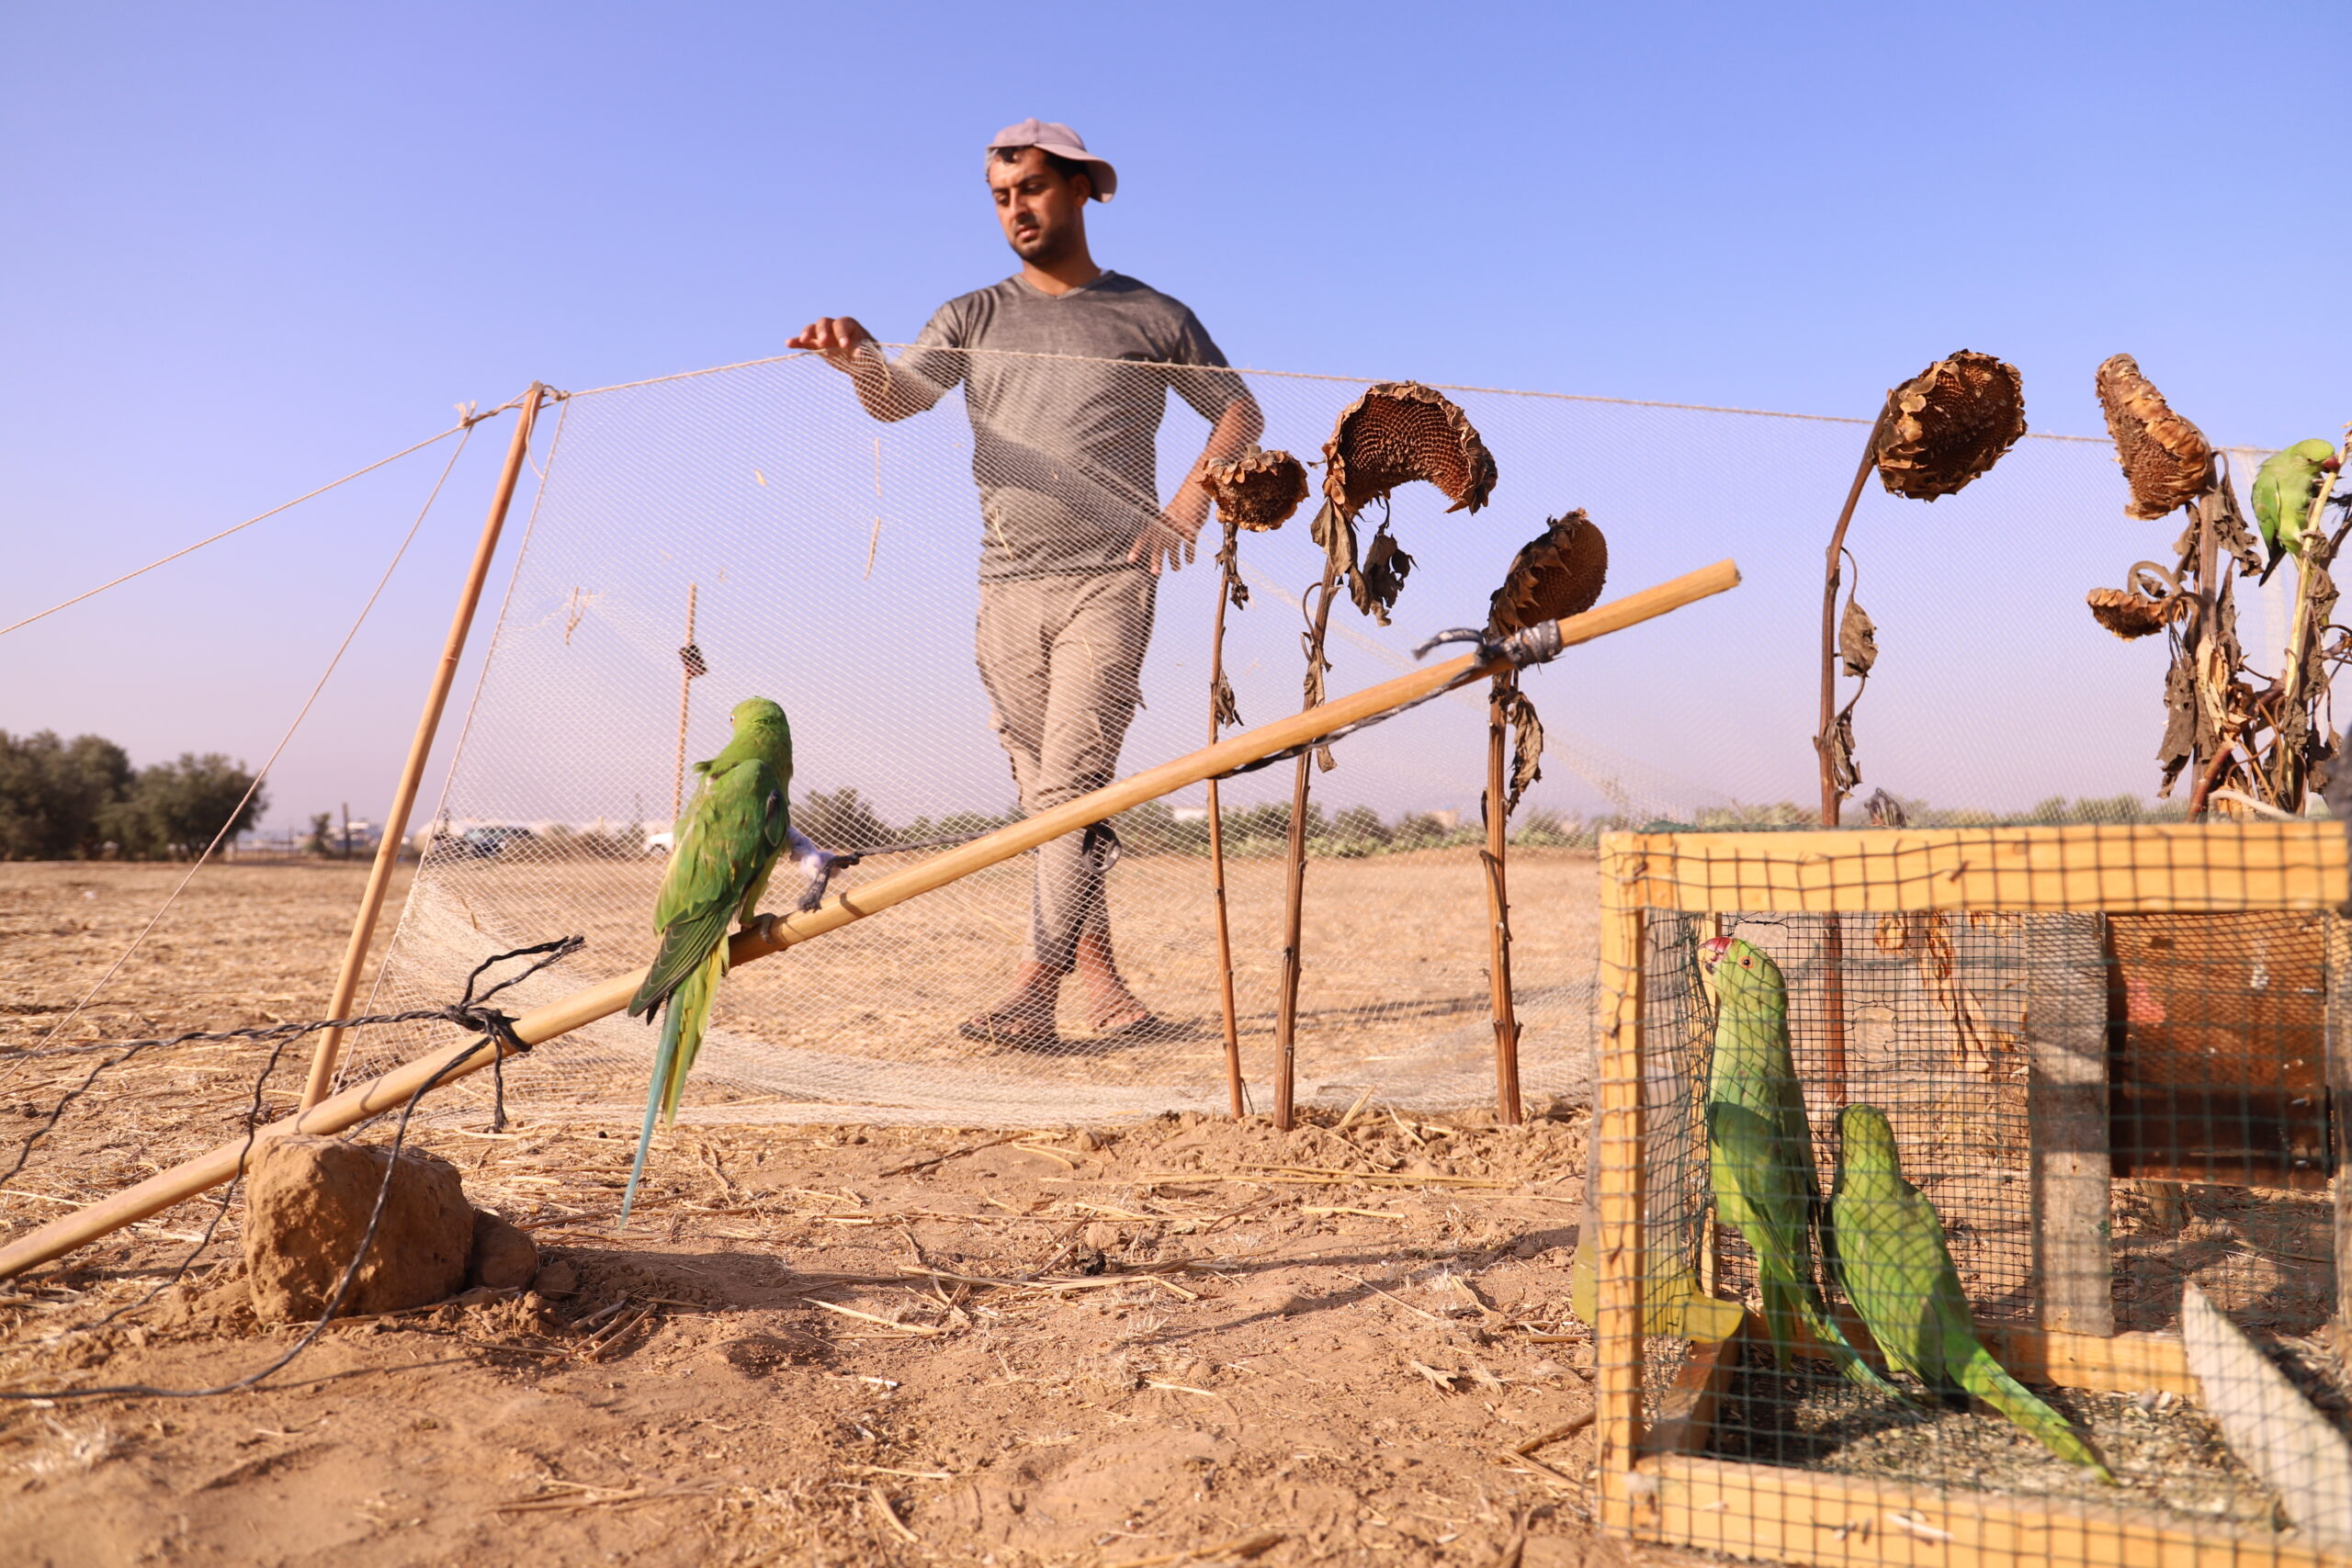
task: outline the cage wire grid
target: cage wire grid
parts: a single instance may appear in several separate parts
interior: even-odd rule
[[[841,372],[809,355],[570,396],[435,822],[371,1005],[437,996],[480,955],[554,931],[584,931],[589,952],[534,986],[527,1005],[644,963],[662,862],[643,846],[668,825],[676,769],[719,749],[732,703],[757,693],[781,701],[795,721],[795,820],[835,848],[979,829],[1022,809],[974,649],[982,547],[1102,564],[1178,487],[1210,430],[1200,406],[1243,388],[1264,417],[1263,444],[1317,460],[1335,417],[1369,382],[1241,371],[1204,395],[1197,369],[967,354],[966,387],[1013,370],[1110,456],[1082,472],[958,388],[911,419],[873,419]],[[1866,424],[1452,389],[1501,472],[1491,506],[1450,515],[1434,488],[1408,484],[1358,520],[1365,542],[1384,522],[1416,562],[1389,627],[1339,604],[1327,644],[1334,694],[1393,674],[1430,630],[1477,623],[1511,553],[1550,517],[1582,505],[1610,537],[1612,594],[1736,553],[1749,587],[1657,627],[1589,645],[1525,682],[1548,727],[1545,774],[1513,819],[1514,971],[1528,1094],[1589,1098],[1596,953],[1590,844],[1601,826],[1765,817],[1810,793],[1812,573]],[[1127,815],[1104,897],[1119,967],[1175,1037],[1141,1044],[1099,1041],[1075,983],[1065,988],[1056,1049],[1017,1049],[959,1038],[955,1026],[1002,995],[1035,936],[1034,854],[729,976],[684,1112],[689,1119],[1047,1124],[1224,1106],[1202,791]],[[1950,614],[1950,573],[1988,533],[2020,533],[2050,515],[2115,516],[2124,487],[2103,445],[2030,437],[1993,475],[1930,509],[1872,494],[1853,535],[1887,649],[1861,724],[1865,779],[1911,797],[2014,816],[2046,797],[2138,793],[2147,770],[2132,762],[2160,725],[2153,670],[2091,624],[2073,589],[2030,627]],[[1378,1098],[1430,1111],[1486,1103],[1493,1094],[1479,815],[1485,760],[1485,694],[1471,689],[1345,742],[1312,786],[1298,1088],[1308,1102]],[[1143,652],[1131,727],[1095,740],[1125,774],[1204,744],[1217,522],[1209,519],[1194,562],[1144,593],[1134,571],[1101,572],[1127,596],[1050,649],[1115,689],[1123,659]],[[1253,1105],[1268,1105],[1290,770],[1276,767],[1223,787],[1243,1062]],[[1279,532],[1239,537],[1249,606],[1227,614],[1224,660],[1245,721],[1262,724],[1299,706],[1305,615],[1323,562],[1302,512]],[[515,1067],[507,1087],[536,1113],[622,1120],[639,1096],[653,1042],[642,1024],[611,1019]],[[1965,661],[2030,761],[1954,757],[1939,671]],[[427,1028],[356,1042],[346,1081],[442,1042]],[[2063,657],[2085,672],[2079,710],[2020,701]],[[2050,564],[2094,581],[2118,546],[2089,527]],[[1057,517],[1046,540],[1001,536],[1025,506]],[[689,593],[706,675],[682,681]],[[1118,415],[1105,427],[1081,394],[1107,385]],[[846,890],[907,862],[876,860],[847,878]]]
[[[1611,835],[1602,848],[1604,1029],[1595,1174],[1602,1512],[1611,1524],[1644,1537],[1794,1562],[2341,1563],[2352,1560],[2352,1379],[2335,1337],[2352,1305],[2338,1156],[2347,993],[2343,834],[2335,825]],[[1979,1398],[1951,1405],[1897,1365],[1902,1399],[1856,1385],[1814,1348],[1776,1359],[1764,1321],[1751,1217],[1725,1216],[1726,1172],[1750,1152],[1723,1134],[1753,1010],[1702,968],[1716,937],[1772,960],[1785,988],[1789,1062],[1812,1135],[1778,1152],[1791,1191],[1817,1180],[1816,1287],[1826,1315],[1886,1370],[1917,1341],[1926,1282],[1891,1311],[1877,1264],[1917,1219],[1867,1201],[1871,1159],[1840,1135],[1847,1106],[1883,1111],[1905,1178],[1932,1206],[1975,1337],[2088,1446],[2113,1481],[2064,1457]]]

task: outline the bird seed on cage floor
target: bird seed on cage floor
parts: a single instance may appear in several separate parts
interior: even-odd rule
[[[1705,1452],[1711,1457],[1903,1483],[1921,1489],[2055,1499],[2110,1509],[2150,1510],[2185,1520],[2267,1533],[2278,1528],[2278,1498],[2230,1451],[2218,1425],[2193,1403],[2173,1393],[2120,1393],[2039,1386],[2034,1391],[2075,1422],[2115,1474],[2113,1485],[2053,1454],[2029,1434],[1980,1404],[1966,1411],[1905,1410],[1822,1371],[1785,1373],[1744,1363],[1731,1377],[1718,1405]]]

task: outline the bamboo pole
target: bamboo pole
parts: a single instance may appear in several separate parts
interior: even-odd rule
[[[673,794],[671,818],[673,834],[683,808],[683,785],[689,726],[691,682],[699,671],[696,667],[699,656],[695,642],[695,627],[699,583],[690,582],[684,642],[680,650],[682,669],[678,729],[673,773]]]
[[[1497,1079],[1497,1119],[1500,1124],[1516,1125],[1523,1121],[1518,1050],[1520,1029],[1516,1020],[1510,968],[1510,939],[1506,874],[1508,816],[1505,747],[1505,701],[1512,683],[1508,676],[1496,679],[1490,695],[1485,817],[1487,840],[1485,854],[1490,935],[1490,980]]]
[[[1295,1038],[1298,998],[1303,966],[1302,936],[1306,815],[1315,753],[1310,750],[1297,758],[1286,838],[1284,929],[1276,1026],[1274,1126],[1287,1133],[1295,1124]],[[1328,668],[1323,661],[1331,603],[1338,587],[1337,564],[1328,554],[1308,642],[1307,689],[1310,694],[1317,689]],[[1344,527],[1344,521],[1334,516],[1331,527]],[[1311,704],[1304,712],[1317,711]]]
[[[1230,1114],[1237,1121],[1246,1113],[1241,1066],[1218,782],[1213,778],[1207,784],[1207,816],[1212,865],[1214,914]],[[1226,615],[1238,574],[1238,523],[1225,521],[1225,542],[1219,556],[1220,577],[1213,625],[1208,741],[1213,746],[1220,736],[1222,709],[1217,694],[1225,686],[1223,654]]]
[[[1437,693],[1461,679],[1498,672],[1509,665],[1475,652],[1424,668],[1154,767],[828,900],[815,911],[765,915],[730,938],[729,964],[753,962],[857,921],[1144,803]],[[238,1172],[245,1142],[240,1139],[32,1231],[0,1249],[0,1279],[9,1278],[230,1179]],[[429,1055],[262,1129],[253,1141],[277,1134],[337,1133],[395,1108],[469,1046],[460,1043]],[[1738,585],[1737,566],[1728,558],[1556,623],[1563,649],[1631,627]],[[513,1029],[525,1044],[540,1043],[624,1010],[645,976],[639,968],[520,1015]],[[491,1066],[496,1054],[485,1051],[451,1073],[451,1080]]]
[[[384,824],[382,836],[329,1003],[328,1018],[349,1017],[360,977],[448,694],[451,690],[525,460],[543,392],[542,383],[533,382],[519,402],[515,427],[474,555]],[[320,1104],[331,1091],[344,1032],[334,1028],[321,1034],[300,1103],[306,1108]]]

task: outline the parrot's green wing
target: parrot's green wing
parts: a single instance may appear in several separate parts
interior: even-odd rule
[[[2112,1481],[2111,1475],[2064,1417],[2004,1371],[1981,1343],[1933,1203],[1903,1176],[1891,1130],[1878,1108],[1857,1104],[1841,1117],[1841,1160],[1831,1204],[1843,1288],[1891,1365],[1918,1377],[1949,1403],[1964,1403],[1962,1391],[1984,1400],[2061,1457]]]
[[[662,931],[662,945],[628,1010],[632,1017],[650,1012],[717,949],[722,949],[729,923],[764,885],[786,836],[788,817],[784,790],[767,763],[754,758],[713,773],[690,805],[669,869],[657,899],[654,920]]]
[[[726,973],[728,927],[740,915],[748,918],[768,880],[788,831],[788,815],[783,785],[768,762],[753,757],[720,770],[714,765],[690,807],[656,904],[655,919],[662,932],[662,946],[630,1007],[632,1016],[666,1007],[640,1138],[624,1195],[619,1224],[625,1228],[659,1115],[674,1115],[679,1095],[704,1037],[718,980]]]
[[[2300,441],[2271,455],[2259,468],[2253,489],[2253,504],[2257,525],[2269,550],[2269,561],[2263,575],[2266,580],[2283,558],[2300,555],[2311,506],[2322,479],[2322,466],[2335,455],[2334,446],[2324,440],[2315,438]]]
[[[1813,1279],[1814,1173],[1809,1145],[1799,1160],[1768,1120],[1743,1107],[1718,1100],[1708,1111],[1711,1174],[1719,1219],[1737,1229],[1755,1257],[1759,1297],[1776,1359],[1785,1365],[1799,1324],[1846,1378],[1877,1393],[1899,1399],[1906,1397],[1866,1362],[1827,1313]]]

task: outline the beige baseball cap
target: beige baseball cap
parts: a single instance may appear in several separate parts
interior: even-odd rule
[[[1084,164],[1091,174],[1095,200],[1109,201],[1116,191],[1117,176],[1112,164],[1090,152],[1079,133],[1066,123],[1043,121],[1033,118],[1004,128],[988,141],[988,150],[1035,146],[1049,153]]]

